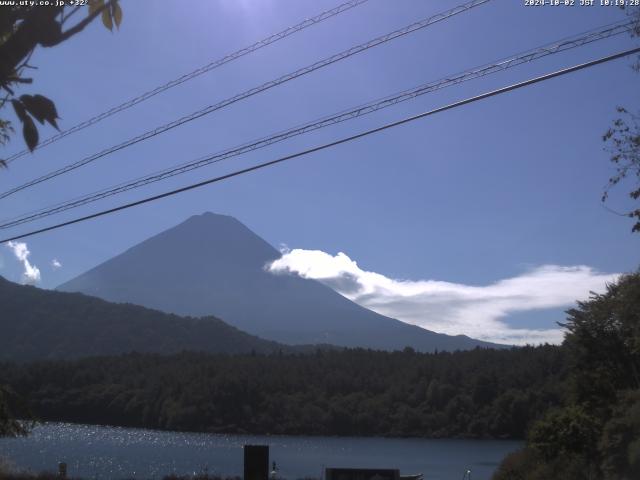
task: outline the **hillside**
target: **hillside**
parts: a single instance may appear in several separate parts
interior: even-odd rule
[[[0,277],[0,359],[21,361],[47,359],[63,359],[88,356],[118,354],[128,352],[150,352],[166,354],[188,350],[215,353],[237,353],[287,351],[288,347],[247,334],[212,316],[201,318],[185,318],[130,304],[116,304],[85,295],[44,290],[29,286],[21,286]]]

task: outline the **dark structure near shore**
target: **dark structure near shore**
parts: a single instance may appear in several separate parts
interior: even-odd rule
[[[266,445],[244,445],[244,480],[268,480],[269,474],[269,447]]]

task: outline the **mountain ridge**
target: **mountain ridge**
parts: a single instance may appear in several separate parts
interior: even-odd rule
[[[183,316],[197,316],[213,315],[244,331],[263,338],[289,344],[309,344],[326,343],[340,346],[395,350],[408,346],[421,351],[468,349],[478,347],[503,347],[464,336],[451,336],[440,334],[378,314],[354,303],[320,282],[291,275],[278,275],[265,271],[265,265],[280,257],[281,253],[234,217],[207,212],[190,218],[143,241],[58,287],[61,291],[76,291],[114,302],[128,302]]]
[[[0,276],[0,303],[3,312],[0,318],[0,360],[26,361],[56,359],[67,359],[91,356],[113,355],[133,352],[171,354],[188,350],[210,353],[265,353],[301,351],[279,343],[262,339],[244,332],[213,316],[198,318],[178,316],[131,304],[117,304],[79,293],[69,293],[16,284]]]

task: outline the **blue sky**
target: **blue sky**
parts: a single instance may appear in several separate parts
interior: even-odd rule
[[[30,261],[41,270],[41,287],[51,288],[189,216],[207,211],[233,215],[275,246],[326,253],[329,264],[341,251],[364,272],[375,272],[389,279],[417,282],[429,280],[467,287],[488,287],[506,279],[525,278],[549,265],[579,271],[586,288],[612,274],[636,269],[640,262],[640,236],[629,233],[633,222],[605,211],[599,200],[611,170],[601,137],[615,116],[615,105],[638,106],[637,75],[629,68],[631,60],[621,60],[438,115],[289,163],[111,216],[27,239]],[[623,18],[623,13],[615,7],[525,7],[521,1],[493,0],[488,4],[273,89],[160,136],[104,158],[87,167],[3,200],[2,218],[8,218],[235,145],[328,114]],[[110,33],[98,22],[61,46],[34,53],[34,84],[22,92],[44,94],[57,102],[62,129],[339,3],[335,1],[270,0],[160,1],[122,2],[124,18],[120,31]],[[374,37],[459,4],[463,0],[431,2],[371,0],[361,6],[196,79],[13,163],[0,179],[6,189],[208,105]],[[58,216],[60,221],[250,165],[540,74],[634,46],[632,38],[620,36],[426,96],[368,116]],[[553,304],[506,312],[500,321],[515,329],[552,329],[566,307]],[[23,268],[9,248],[1,249],[0,274],[19,282]],[[610,199],[613,209],[627,206],[624,186]],[[10,154],[22,148],[22,139],[15,137],[6,151]],[[42,139],[56,132],[42,128]],[[26,225],[4,233],[22,233]],[[30,226],[46,226],[51,219]],[[53,258],[63,266],[54,269]]]

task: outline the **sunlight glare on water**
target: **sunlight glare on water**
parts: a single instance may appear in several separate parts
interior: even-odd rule
[[[187,433],[58,423],[48,423],[37,427],[28,438],[0,439],[0,456],[7,458],[16,467],[37,472],[44,470],[55,471],[59,462],[67,462],[69,476],[97,479],[156,479],[172,473],[181,474],[207,473],[223,476],[242,476],[244,444],[264,444],[270,446],[270,460],[276,462],[281,477],[290,480],[320,477],[324,467],[358,467],[399,468],[402,474],[423,473],[426,480],[459,479],[466,468],[472,469],[474,480],[488,480],[502,458],[508,453],[520,447],[521,442],[509,441],[408,439],[392,438],[261,436]]]

